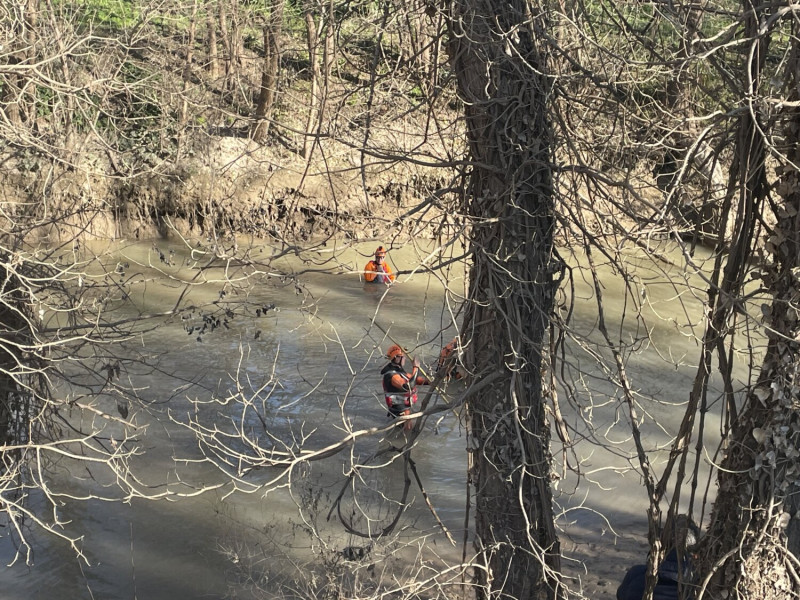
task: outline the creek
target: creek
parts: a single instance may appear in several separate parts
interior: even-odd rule
[[[140,425],[136,442],[142,453],[131,461],[149,494],[173,493],[155,501],[135,497],[122,502],[63,500],[59,509],[64,535],[78,537],[84,561],[63,540],[32,527],[28,540],[35,548],[31,566],[22,559],[0,571],[0,598],[35,600],[136,598],[145,600],[248,598],[291,582],[299,595],[315,567],[340,564],[345,547],[363,547],[367,541],[347,532],[330,509],[351,468],[398,435],[395,431],[363,437],[331,457],[298,465],[276,483],[277,467],[265,467],[239,474],[235,459],[226,467],[239,481],[234,486],[213,463],[214,455],[185,424],[195,421],[213,430],[242,433],[228,440],[232,449],[250,454],[250,444],[279,449],[303,438],[305,448],[320,450],[348,433],[389,424],[378,378],[386,349],[395,340],[406,346],[431,370],[442,345],[451,340],[465,278],[458,268],[430,275],[421,270],[399,276],[394,286],[365,285],[358,274],[376,244],[283,257],[271,267],[275,275],[224,288],[222,270],[191,290],[183,301],[198,303],[224,297],[231,307],[248,305],[266,308],[262,313],[236,316],[199,336],[200,316],[163,320],[159,327],[138,336],[139,351],[155,359],[157,370],[143,370],[132,381],[140,396],[128,419]],[[565,471],[555,487],[565,552],[609,580],[624,572],[624,564],[613,567],[595,549],[610,542],[632,557],[641,547],[641,535],[633,543],[623,534],[633,526],[645,535],[646,495],[638,475],[626,413],[613,377],[595,358],[605,353],[580,349],[598,347],[597,310],[589,280],[576,269],[572,325],[578,342],[568,342],[565,369],[576,388],[573,399],[560,392],[563,414],[581,464],[581,479]],[[629,258],[642,299],[641,319],[622,318],[626,295],[622,278],[606,265],[600,273],[613,335],[630,343],[627,369],[643,407],[643,433],[657,465],[681,419],[699,349],[704,295],[701,280],[679,268],[660,269],[636,255]],[[457,543],[451,545],[413,480],[392,544],[370,550],[407,574],[426,565],[459,562],[464,538],[467,435],[455,411],[445,410],[429,419],[412,452],[415,468],[440,521]],[[130,295],[141,310],[163,311],[171,307],[195,255],[182,244],[145,242],[109,248],[106,260],[145,275]],[[357,498],[347,492],[341,504],[359,528],[376,529],[390,522],[403,496],[403,462],[395,460],[382,468],[361,470]],[[81,497],[105,490],[112,477],[63,461],[53,467],[52,486],[61,493]],[[403,270],[419,264],[431,248],[409,245],[389,251],[390,264]],[[458,397],[466,385],[456,381],[430,399],[439,406]],[[0,531],[0,558],[6,566],[15,558],[12,537]],[[113,414],[114,400],[97,398],[97,407]],[[258,244],[252,253],[265,258],[276,249]],[[555,465],[559,471],[565,454],[554,444]],[[571,562],[567,566],[580,578],[584,568]],[[289,279],[278,276],[278,269],[298,275]],[[320,533],[315,539],[306,534],[312,527]],[[31,497],[42,508],[43,498]]]

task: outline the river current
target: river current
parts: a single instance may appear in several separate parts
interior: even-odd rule
[[[139,351],[158,366],[141,372],[132,380],[140,401],[129,406],[141,453],[131,462],[148,494],[162,499],[131,498],[122,502],[62,500],[59,510],[64,535],[77,538],[84,560],[64,540],[31,527],[28,540],[34,549],[30,566],[22,558],[0,572],[0,598],[33,600],[137,598],[143,600],[268,597],[289,584],[298,596],[314,585],[309,574],[325,564],[339,569],[353,548],[371,555],[373,580],[388,566],[406,573],[460,561],[465,537],[466,435],[457,411],[444,410],[429,419],[411,455],[433,512],[413,476],[392,544],[371,547],[366,540],[348,532],[332,508],[353,467],[392,443],[393,431],[364,436],[332,456],[298,465],[285,473],[277,467],[246,468],[233,457],[220,458],[210,443],[200,443],[188,424],[197,423],[207,432],[238,432],[240,437],[225,438],[232,449],[252,457],[255,449],[289,449],[301,441],[306,450],[324,449],[354,431],[385,427],[389,422],[381,394],[379,374],[387,347],[395,340],[410,349],[432,373],[440,347],[452,339],[465,283],[462,269],[401,274],[392,287],[365,284],[358,273],[377,244],[358,245],[283,258],[250,283],[220,284],[222,279],[235,277],[235,269],[208,271],[204,284],[192,286],[183,305],[218,299],[232,310],[204,332],[201,312],[161,321],[159,327],[136,337]],[[569,342],[564,371],[575,386],[574,398],[561,392],[562,410],[581,469],[581,479],[567,472],[554,484],[565,552],[586,564],[568,563],[578,579],[594,566],[611,579],[625,566],[613,569],[591,549],[617,543],[634,524],[644,534],[646,495],[639,482],[626,413],[612,376],[596,360],[603,352],[585,352],[598,343],[596,302],[588,281],[576,269],[572,323],[577,341]],[[643,407],[643,431],[656,465],[680,420],[691,383],[702,328],[703,282],[679,268],[652,265],[632,256],[643,319],[621,317],[630,308],[622,278],[607,266],[602,272],[605,303],[616,338],[628,342],[628,371]],[[130,294],[138,308],[150,313],[168,310],[191,276],[196,254],[184,245],[159,241],[113,246],[104,259],[142,277]],[[359,531],[375,531],[389,524],[400,507],[408,473],[390,452],[359,470],[354,494],[346,490],[340,502],[346,523]],[[109,474],[88,472],[83,466],[61,462],[51,476],[54,489],[79,498],[108,488]],[[389,249],[390,264],[397,270],[414,270],[433,248],[409,246]],[[458,398],[465,385],[455,381],[429,400],[440,407]],[[12,536],[0,532],[0,560],[9,565],[16,555]],[[255,244],[252,256],[263,259],[276,251],[271,246]],[[98,408],[113,414],[115,401],[98,398]],[[554,461],[559,472],[565,455],[555,443]]]

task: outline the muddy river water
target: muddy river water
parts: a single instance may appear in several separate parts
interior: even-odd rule
[[[283,449],[300,442],[310,451],[327,447],[351,432],[388,425],[378,378],[386,348],[395,340],[410,348],[430,371],[441,347],[453,337],[465,280],[457,267],[431,275],[423,271],[400,275],[392,287],[365,285],[358,273],[376,244],[361,245],[284,259],[270,269],[298,272],[296,279],[260,278],[257,285],[227,286],[224,298],[234,310],[221,326],[202,333],[200,313],[171,320],[138,338],[139,349],[158,365],[132,381],[141,404],[131,403],[129,419],[142,427],[136,434],[140,454],[131,461],[145,492],[163,499],[64,501],[59,510],[64,535],[77,538],[84,560],[63,540],[32,527],[28,537],[34,549],[30,566],[22,559],[0,570],[0,598],[33,600],[138,598],[144,600],[247,598],[291,581],[300,594],[312,568],[338,558],[345,547],[364,547],[366,541],[348,532],[331,509],[351,467],[386,445],[386,433],[365,436],[332,456],[284,471],[273,466],[247,470],[233,457],[222,458],[185,425],[195,422],[211,431],[238,432],[242,437],[225,438],[233,450],[253,457],[253,448]],[[565,370],[575,387],[575,397],[559,394],[582,473],[580,480],[568,474],[556,483],[555,498],[560,512],[565,550],[611,579],[614,575],[591,548],[616,544],[635,525],[644,535],[646,497],[637,471],[626,414],[618,390],[587,349],[597,342],[597,308],[588,281],[576,273],[573,324],[578,341],[569,343]],[[697,277],[684,278],[680,270],[641,264],[636,278],[644,322],[621,318],[626,296],[622,278],[610,268],[603,271],[604,301],[615,337],[629,342],[628,371],[642,402],[645,438],[655,461],[679,423],[694,373],[704,295]],[[456,411],[444,410],[428,421],[411,455],[436,517],[413,481],[391,546],[369,550],[390,559],[383,563],[409,572],[420,567],[419,548],[426,548],[443,563],[458,563],[465,535],[466,433]],[[179,269],[192,261],[192,253],[179,243],[151,242],[118,246],[107,259],[149,276],[131,295],[149,311],[168,310],[178,289]],[[392,520],[403,497],[405,475],[401,460],[380,468],[363,470],[357,499],[345,492],[341,505],[359,530],[378,530]],[[70,464],[58,464],[52,474],[53,488],[79,498],[106,489],[110,476]],[[425,259],[430,249],[408,246],[389,250],[390,266],[408,271]],[[211,280],[190,290],[186,303],[220,297],[221,284]],[[463,384],[456,381],[430,399],[440,407],[463,392]],[[12,538],[0,531],[0,558],[6,566],[15,559]],[[256,244],[253,256],[264,258],[275,249]],[[99,408],[113,413],[112,400],[99,399]],[[554,445],[555,464],[559,470],[564,454]],[[251,311],[237,312],[246,299]]]

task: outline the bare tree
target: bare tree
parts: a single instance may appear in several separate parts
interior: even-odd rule
[[[210,79],[217,80],[220,75],[220,64],[218,42],[218,27],[217,14],[218,10],[214,11],[215,6],[212,2],[208,7],[205,19],[206,27],[206,40],[207,62],[206,67]]]
[[[478,379],[499,373],[499,381],[469,402],[471,429],[471,476],[476,495],[476,548],[480,554],[476,577],[489,597],[497,594],[503,598],[560,598],[560,546],[555,532],[550,484],[549,426],[545,419],[541,377],[545,342],[559,269],[553,246],[555,228],[551,165],[551,132],[547,113],[552,84],[548,76],[547,7],[523,1],[506,4],[476,1],[453,2],[450,16],[450,55],[465,105],[470,160],[464,208],[472,220],[470,286],[470,303],[464,325],[470,372]]]
[[[314,137],[318,127],[318,116],[322,119],[321,110],[320,88],[321,74],[319,64],[319,53],[318,49],[319,35],[311,9],[307,8],[304,12],[304,18],[306,26],[307,43],[309,60],[310,83],[308,116],[306,122],[305,135],[303,143],[303,155],[308,161],[314,142]]]
[[[736,175],[742,195],[739,221],[747,223],[764,217],[768,201],[777,223],[769,231],[765,249],[771,255],[759,275],[770,301],[761,305],[767,345],[757,378],[749,388],[742,406],[731,414],[718,476],[719,488],[704,549],[702,578],[699,584],[699,597],[715,597],[721,593],[731,597],[797,598],[800,592],[797,576],[797,527],[791,523],[796,517],[797,478],[794,472],[798,450],[796,415],[798,399],[798,319],[797,300],[800,295],[797,272],[800,261],[798,185],[798,116],[797,112],[798,46],[793,37],[782,62],[787,104],[773,121],[751,103],[741,117]],[[744,12],[745,32],[752,45],[745,67],[750,93],[757,93],[762,83],[766,59],[773,32],[780,29],[780,10],[769,19],[758,7],[746,6]],[[771,126],[782,126],[781,142],[773,150],[777,175],[775,200],[768,196],[767,155]],[[751,247],[729,257],[737,265],[755,252]],[[757,33],[757,23],[766,19],[772,27]],[[794,19],[789,28],[796,31]]]
[[[283,15],[284,1],[276,0],[270,8],[268,16],[262,28],[263,36],[263,62],[261,82],[255,107],[252,137],[256,142],[263,143],[266,139],[269,132],[270,120],[278,91],[278,78],[280,63],[280,40],[283,29]]]

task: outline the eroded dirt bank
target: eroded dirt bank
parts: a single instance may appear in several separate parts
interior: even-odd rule
[[[16,220],[14,229],[27,228],[29,240],[52,242],[78,238],[147,239],[172,235],[201,236],[223,233],[248,234],[263,238],[273,237],[301,241],[339,233],[356,240],[393,235],[432,236],[456,221],[437,208],[437,202],[428,202],[444,185],[445,173],[441,170],[397,166],[389,170],[358,166],[358,155],[351,156],[349,169],[341,164],[333,170],[290,154],[255,145],[245,138],[209,138],[173,166],[145,171],[129,177],[108,177],[113,166],[97,158],[85,158],[81,170],[8,156],[0,180],[0,201],[8,207],[6,216],[10,222]],[[413,210],[423,204],[423,210]]]

